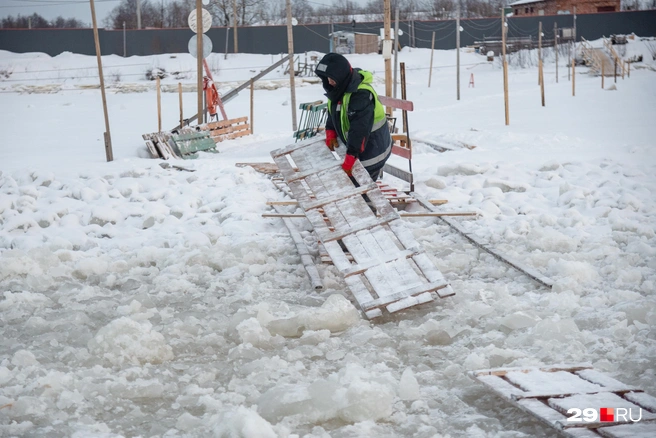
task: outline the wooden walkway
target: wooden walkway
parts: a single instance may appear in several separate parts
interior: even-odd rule
[[[313,227],[320,241],[336,266],[344,276],[346,282],[363,312],[369,319],[381,316],[384,309],[391,313],[420,304],[433,301],[435,294],[441,298],[455,294],[437,268],[423,251],[396,211],[358,161],[353,168],[353,175],[359,186],[355,186],[341,168],[342,159],[331,152],[321,140],[298,143],[270,152],[283,178]],[[374,212],[363,197],[366,193]]]
[[[652,438],[656,436],[656,399],[638,388],[629,386],[587,366],[555,366],[553,367],[507,368],[473,371],[469,374],[484,384],[503,398],[556,430],[560,436],[575,438],[597,438],[601,437],[614,438],[637,437]]]

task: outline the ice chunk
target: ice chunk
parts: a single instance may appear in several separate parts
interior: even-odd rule
[[[501,321],[501,325],[511,330],[515,330],[534,326],[540,318],[536,316],[532,316],[520,311],[504,317]]]
[[[339,419],[351,423],[363,421],[374,421],[389,417],[392,412],[392,405],[398,384],[392,377],[371,372],[356,364],[349,364],[337,373],[332,374],[326,379],[320,379],[308,386],[298,385],[279,385],[265,392],[258,401],[258,412],[269,421],[277,421],[287,416],[297,416],[306,422],[328,421],[332,419]]]
[[[89,342],[88,346],[91,353],[99,355],[114,365],[132,364],[137,365],[144,363],[161,363],[173,359],[172,348],[166,343],[163,335],[153,329],[152,324],[148,321],[135,321],[127,317],[122,317],[101,328],[98,332]]]
[[[403,371],[399,384],[399,396],[402,400],[411,401],[416,400],[420,398],[420,387],[411,369],[408,367]]]
[[[14,355],[11,361],[12,364],[16,366],[22,366],[20,367],[38,365],[39,363],[33,353],[27,350],[18,350]]]
[[[320,308],[307,308],[300,311],[297,315],[288,318],[274,319],[266,326],[272,334],[279,334],[286,337],[297,337],[301,336],[304,330],[328,330],[333,333],[343,331],[357,324],[361,319],[358,311],[346,298],[341,295],[331,295]]]
[[[536,325],[533,333],[541,340],[554,340],[564,342],[570,337],[579,333],[579,329],[573,319],[564,319],[559,321],[549,320],[545,320],[541,321]]]
[[[214,436],[217,438],[277,438],[277,435],[272,427],[272,425],[255,412],[240,405],[239,407],[219,413],[214,422]]]
[[[264,326],[263,328],[257,318],[248,318],[237,325],[236,329],[242,342],[245,343],[249,343],[256,347],[262,347],[267,345],[271,339],[271,334]]]

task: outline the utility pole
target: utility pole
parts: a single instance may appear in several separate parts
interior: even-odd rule
[[[384,0],[384,48],[386,44],[390,45],[390,35],[391,19],[390,15],[391,9],[391,5],[390,7],[391,0]],[[391,56],[384,59],[385,69],[385,96],[392,96],[392,85],[391,62]],[[392,108],[387,106],[386,111],[388,115],[392,115]],[[383,50],[383,55],[385,58],[385,50]]]
[[[233,37],[234,53],[238,53],[238,43],[237,22],[237,0],[233,0]]]
[[[542,23],[540,20],[539,25],[539,33],[538,37],[539,43],[538,53],[539,61],[539,81],[541,89],[541,101],[543,108],[545,105],[545,99],[544,80],[543,71],[542,48]]]
[[[457,59],[456,61],[457,67],[456,71],[457,75],[457,100],[460,100],[460,1],[458,0],[457,5],[456,31],[456,50],[457,48],[456,55]]]
[[[126,57],[126,23],[127,22],[123,21],[123,57]]]
[[[137,29],[141,29],[141,17],[140,0],[136,0],[136,4],[137,22]]]
[[[576,42],[577,38],[576,27],[576,6],[574,6],[573,9],[573,14],[574,12],[573,19],[574,24],[573,27],[574,40],[573,42],[574,48],[574,52],[572,58],[572,96],[575,96],[575,75],[576,53]]]
[[[554,22],[554,43],[555,57],[556,77],[556,83],[558,83],[558,35],[557,24],[558,23]]]
[[[106,131],[104,133],[104,138],[106,157],[108,162],[113,161],[113,154],[107,106],[105,90],[100,47],[97,23],[96,21],[95,6],[94,0],[90,0],[90,4],[92,19],[94,34],[95,45],[99,74],[102,101]]]
[[[202,4],[202,0],[196,0],[197,46],[197,123],[200,124],[204,123],[203,94],[203,37]]]
[[[296,108],[295,83],[294,56],[293,31],[291,0],[286,0],[287,18],[287,34],[288,42],[289,64],[291,98],[292,120],[293,132],[297,131]]]
[[[502,47],[503,69],[504,96],[505,110],[505,124],[509,126],[509,109],[508,86],[508,66],[506,56],[506,33],[505,12],[504,8],[501,9],[502,35]]]
[[[394,84],[393,91],[393,97],[396,98],[397,96],[397,80],[398,46],[398,38],[399,16],[399,11],[398,6],[395,11],[395,24],[394,47],[394,75],[393,80]]]

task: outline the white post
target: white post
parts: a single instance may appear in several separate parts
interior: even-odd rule
[[[286,0],[287,16],[287,32],[288,42],[289,64],[290,80],[291,98],[292,120],[293,132],[297,131],[296,108],[295,83],[294,56],[293,33],[292,22],[291,0]]]
[[[457,50],[456,54],[457,58],[456,62],[457,66],[456,73],[457,71],[457,100],[460,100],[460,1],[458,0],[457,7],[456,30],[456,42]]]
[[[399,11],[398,6],[395,11],[395,25],[394,48],[394,76],[393,80],[394,84],[393,91],[393,97],[396,98],[397,96],[397,75],[398,53],[398,38],[399,16]]]

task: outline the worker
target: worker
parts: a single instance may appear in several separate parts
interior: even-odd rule
[[[374,181],[382,177],[382,170],[392,151],[392,140],[383,105],[379,101],[377,95],[372,86],[373,76],[370,72],[356,68],[352,68],[349,62],[342,54],[329,53],[320,60],[314,73],[321,78],[328,102],[328,116],[326,124],[326,145],[333,151],[342,143],[346,145],[346,154],[341,167],[350,177],[355,160],[359,160]]]

